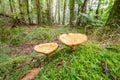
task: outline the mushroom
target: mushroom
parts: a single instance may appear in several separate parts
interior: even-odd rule
[[[75,48],[75,46],[79,45],[87,41],[87,36],[83,34],[77,33],[70,33],[66,34],[63,34],[59,36],[59,38],[60,42],[69,47],[70,47],[72,52],[74,52]]]
[[[50,59],[50,54],[51,54],[58,48],[58,44],[56,43],[43,43],[45,44],[40,44],[35,46],[34,49],[37,53],[41,53],[46,55],[48,60],[49,62],[51,58]]]

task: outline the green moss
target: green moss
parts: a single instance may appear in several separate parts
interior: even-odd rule
[[[43,67],[40,68],[40,72],[39,73],[35,78],[35,80],[102,80],[100,79],[107,80],[111,80],[112,78],[111,74],[115,75],[116,77],[120,78],[120,66],[119,68],[120,62],[120,51],[118,50],[120,46],[119,45],[114,47],[114,46],[109,45],[108,48],[113,48],[117,49],[117,51],[115,50],[107,49],[99,47],[95,42],[87,42],[84,44],[76,47],[76,49],[74,53],[72,54],[69,47],[67,47],[63,45],[61,46],[51,55],[52,59],[50,62],[47,62],[46,59],[46,57],[41,57],[35,54],[35,52],[32,52],[32,53],[28,55],[12,57],[8,56],[8,55],[12,49],[8,46],[10,42],[10,41],[15,42],[17,42],[13,40],[16,38],[19,39],[20,39],[20,43],[18,45],[25,43],[28,43],[34,40],[36,40],[40,43],[44,42],[44,40],[47,42],[55,41],[53,40],[58,37],[61,33],[74,32],[82,32],[82,30],[78,31],[74,29],[73,30],[69,28],[62,27],[62,28],[53,29],[43,28],[31,28],[17,29],[13,29],[13,33],[11,30],[10,35],[10,39],[6,40],[8,41],[3,43],[1,41],[0,43],[3,45],[0,45],[1,46],[2,46],[0,50],[0,55],[6,56],[3,58],[4,57],[0,57],[1,58],[0,65],[0,79],[2,79],[5,75],[7,76],[7,80],[17,80],[22,77],[23,73],[33,68],[34,65],[38,65],[39,63],[39,61],[34,63],[30,63],[26,65],[22,68],[18,69],[14,68],[12,68],[14,60],[15,61],[18,63],[20,63],[25,59],[29,57],[34,57],[40,60],[44,58],[46,62],[45,63]],[[101,61],[106,62],[107,64],[109,76],[108,77],[104,74],[102,69],[101,66]],[[64,59],[65,63],[57,67],[56,64],[59,62],[61,62],[61,58]],[[29,34],[25,35],[22,33],[26,31],[28,31],[28,33]],[[17,31],[15,30],[19,30],[19,34]],[[12,70],[12,72],[9,72],[9,70]],[[18,37],[13,38],[15,37],[13,36],[17,36]],[[30,64],[31,66],[28,65]]]
[[[110,73],[111,74],[113,74],[120,78],[120,70],[119,72],[120,66],[119,68],[120,63],[119,61],[120,53],[117,53],[109,51],[105,49],[103,49],[99,47],[92,43],[89,42],[85,44],[78,47],[76,47],[76,51],[72,55],[69,50],[71,50],[70,49],[66,47],[60,48],[56,51],[56,53],[52,56],[53,58],[51,62],[47,63],[36,77],[35,79],[37,80],[38,79],[42,80],[46,79],[53,80],[60,80],[65,79],[65,80],[86,79],[84,80],[89,79],[97,80],[102,79],[107,80],[111,79]],[[103,72],[101,66],[101,61],[103,61],[107,63],[109,76],[107,78]],[[60,67],[56,67],[55,64],[59,62],[61,62],[60,61],[62,57],[65,61],[65,64],[61,65]],[[117,66],[114,65],[117,64]]]

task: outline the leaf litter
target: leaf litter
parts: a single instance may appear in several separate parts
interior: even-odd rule
[[[35,68],[33,69],[28,71],[24,73],[21,79],[19,80],[33,80],[35,76],[39,73],[39,68]]]

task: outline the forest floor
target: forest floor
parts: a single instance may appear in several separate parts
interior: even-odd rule
[[[101,79],[108,80],[114,79],[115,80],[120,79],[120,44],[114,45],[114,43],[112,44],[105,43],[97,41],[91,36],[92,32],[89,31],[87,37],[88,35],[88,41],[84,44],[77,47],[76,46],[76,51],[72,55],[69,48],[61,44],[58,40],[58,36],[63,33],[76,32],[82,33],[84,34],[85,32],[83,28],[75,29],[76,28],[64,27],[55,27],[51,28],[48,26],[49,27],[40,28],[42,27],[37,27],[13,28],[14,29],[8,28],[4,29],[0,29],[1,35],[0,33],[1,38],[0,43],[0,80],[27,80],[28,78],[38,80],[73,80],[78,79],[76,80],[88,79],[97,80]],[[49,63],[44,55],[37,55],[33,49],[34,46],[41,43],[45,43],[47,42],[57,42],[60,46],[56,52],[55,50],[55,53],[51,55],[52,59]]]

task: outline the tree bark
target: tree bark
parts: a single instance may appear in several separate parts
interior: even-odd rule
[[[58,0],[58,24],[60,24],[60,0]]]
[[[84,2],[82,6],[81,13],[85,13],[86,11],[87,4],[88,0],[84,0]]]
[[[74,27],[75,25],[75,13],[74,9],[75,5],[75,0],[70,0],[70,26]]]
[[[79,25],[80,23],[80,7],[81,9],[80,4],[78,4],[78,9],[77,16],[77,20],[76,25]]]
[[[110,24],[118,24],[120,27],[120,1],[119,0],[115,0],[113,7],[114,8],[112,8],[107,21],[106,25],[113,26]]]
[[[26,2],[27,12],[29,24],[33,24],[33,23],[30,17],[29,5],[29,0],[26,0]]]
[[[24,14],[24,12],[22,6],[23,1],[21,0],[19,0],[19,7],[21,18],[21,20],[25,21]]]
[[[55,12],[55,16],[54,19],[55,17],[54,21],[57,23],[57,13],[58,9],[57,0],[56,1],[56,5]]]
[[[11,0],[13,4],[12,3],[13,9],[14,14],[16,11],[15,1],[13,0]]]
[[[65,21],[66,15],[66,0],[64,2],[64,6],[63,17],[63,25],[65,25]]]
[[[13,12],[12,0],[9,0],[10,8],[10,9],[13,14],[14,10]]]
[[[41,4],[39,0],[36,0],[37,10],[37,22],[40,26],[41,24]]]
[[[52,25],[52,0],[48,0],[48,22],[51,27]]]

